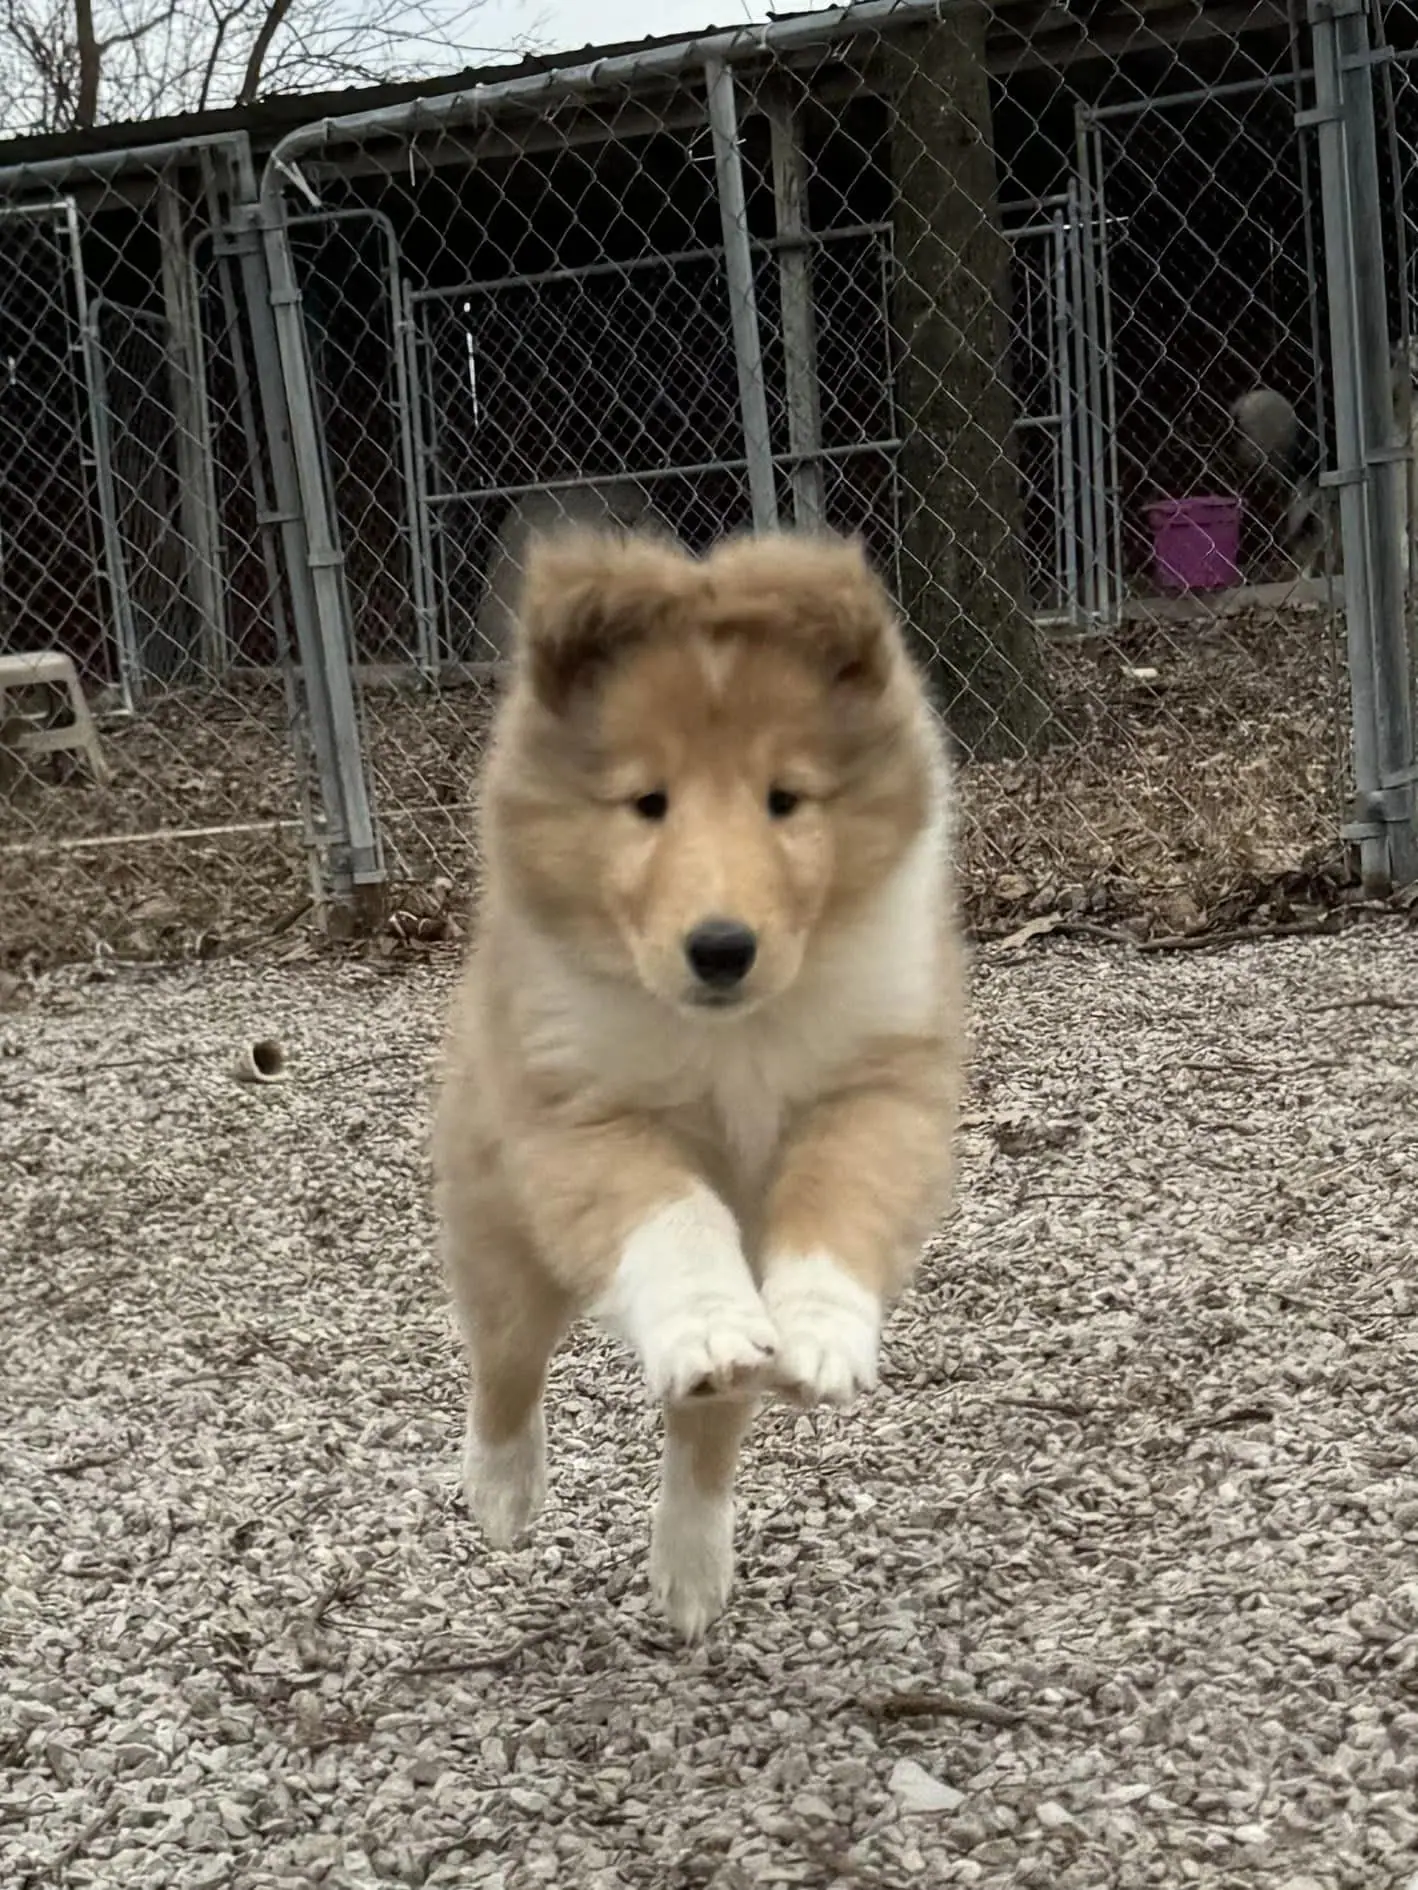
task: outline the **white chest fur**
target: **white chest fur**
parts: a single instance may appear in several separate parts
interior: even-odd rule
[[[783,1080],[785,1072],[773,1068],[771,1059],[760,1059],[743,1046],[740,1053],[719,1058],[711,1076],[708,1101],[729,1162],[745,1187],[752,1189],[763,1181],[779,1145],[786,1115],[793,1098]]]
[[[533,1041],[526,1046],[535,1059],[581,1080],[605,1107],[707,1113],[726,1157],[748,1187],[761,1180],[775,1155],[788,1116],[830,1090],[834,1079],[873,1041],[926,1028],[940,1000],[944,834],[934,822],[918,839],[868,909],[849,926],[817,942],[795,986],[772,1005],[739,1018],[717,1015],[702,1019],[672,1011],[637,987],[592,977],[572,962],[529,941],[523,961],[535,984]]]

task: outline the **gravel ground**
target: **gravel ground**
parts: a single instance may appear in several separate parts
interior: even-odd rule
[[[1163,959],[1070,945],[979,959],[978,1058],[961,1207],[891,1329],[882,1392],[844,1415],[768,1414],[745,1462],[737,1598],[703,1648],[680,1652],[647,1607],[644,1555],[656,1436],[626,1362],[586,1335],[558,1362],[551,1400],[553,1498],[530,1547],[488,1554],[453,1497],[461,1386],[430,1244],[424,1141],[427,1087],[449,970],[223,965],[42,983],[29,1010],[0,1017],[0,1163],[7,1213],[1,1295],[0,1884],[179,1890],[316,1885],[817,1886],[1418,1886],[1418,1468],[1415,1464],[1418,935],[1378,925],[1342,937]],[[263,1034],[287,1044],[290,1081],[256,1090],[228,1073],[238,1047]]]

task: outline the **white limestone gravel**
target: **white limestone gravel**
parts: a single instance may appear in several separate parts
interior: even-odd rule
[[[882,1391],[845,1415],[768,1414],[744,1465],[738,1592],[705,1646],[682,1652],[649,1609],[643,1565],[656,1431],[626,1360],[588,1333],[557,1364],[551,1400],[552,1499],[534,1540],[505,1556],[486,1551],[453,1495],[461,1379],[432,1252],[423,1138],[448,969],[239,965],[47,980],[0,1021],[0,1876],[6,1890],[295,1890],[322,1884],[743,1890],[758,1885],[1418,1887],[1418,1063],[1418,935],[1377,925],[1344,936],[1161,959],[1100,947],[1038,946],[977,961],[978,1048],[962,1204],[890,1330]],[[285,1044],[289,1080],[265,1089],[233,1079],[237,1052],[261,1035]]]

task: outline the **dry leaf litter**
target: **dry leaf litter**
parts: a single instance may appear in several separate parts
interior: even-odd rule
[[[1337,852],[1349,727],[1334,620],[1314,608],[1257,609],[1180,624],[1147,622],[1044,648],[1055,723],[1040,754],[961,766],[961,886],[971,922],[981,932],[1006,931],[1049,911],[1126,924],[1155,935],[1249,916],[1284,875],[1323,880]],[[217,695],[180,690],[157,695],[136,718],[103,721],[112,785],[100,790],[78,769],[0,787],[0,853],[8,896],[0,902],[0,968],[59,963],[100,953],[169,959],[243,950],[301,924],[311,898],[284,694],[278,684],[227,681]],[[396,908],[428,894],[432,882],[477,876],[469,848],[468,788],[483,748],[494,694],[482,688],[424,692],[368,686],[362,694],[367,755]]]
[[[558,1361],[551,1390],[552,1500],[533,1540],[503,1556],[483,1547],[453,1493],[461,1381],[431,1248],[424,1127],[447,971],[391,976],[363,963],[268,970],[236,964],[41,980],[29,1009],[0,1018],[0,1157],[5,1209],[0,1296],[0,1881],[10,1890],[306,1890],[306,1886],[902,1886],[1418,1886],[1418,1466],[1415,1462],[1418,940],[1396,925],[1167,961],[1075,944],[978,957],[978,1046],[961,1206],[890,1329],[882,1392],[843,1415],[766,1414],[743,1469],[738,1592],[705,1646],[680,1650],[649,1609],[643,1564],[656,1432],[627,1360],[587,1333]],[[257,1037],[284,1044],[287,1080],[265,1088],[235,1080],[236,1057]]]

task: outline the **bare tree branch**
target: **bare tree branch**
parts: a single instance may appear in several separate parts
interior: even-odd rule
[[[8,134],[70,130],[253,101],[276,92],[293,93],[395,79],[431,77],[480,61],[536,48],[540,40],[530,25],[509,44],[481,44],[473,28],[483,0],[0,0],[0,123]]]
[[[265,62],[273,41],[283,25],[290,11],[293,0],[271,0],[252,45],[237,100],[238,104],[250,103],[257,95]]]
[[[228,34],[247,10],[248,0],[240,0],[231,11],[225,13],[211,0],[211,36],[207,56],[204,62],[197,102],[197,110],[206,110],[211,102],[213,84],[221,62]]]

